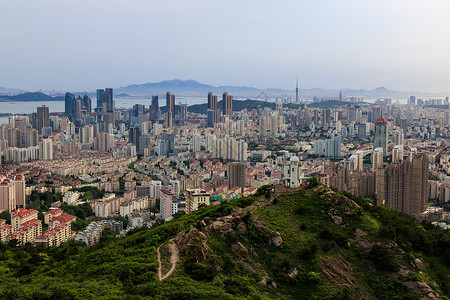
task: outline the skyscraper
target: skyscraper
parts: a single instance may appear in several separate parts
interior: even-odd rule
[[[144,113],[145,106],[141,104],[135,104],[134,106],[133,104],[132,112],[132,116],[134,117],[138,117],[145,114]]]
[[[139,124],[135,121],[130,125],[129,132],[129,142],[136,146],[136,149],[139,149],[139,138],[141,134]]]
[[[166,106],[169,113],[170,115],[171,113],[171,119],[174,120],[175,118],[175,95],[172,95],[171,92],[167,92],[166,95]]]
[[[230,95],[228,95],[228,92],[224,92],[223,95],[223,114],[224,116],[228,116],[231,120],[232,116],[232,105],[233,97]]]
[[[104,89],[98,89],[97,92],[97,110],[102,112],[102,114],[109,113],[113,113],[114,109],[113,90],[112,88],[106,88]],[[104,103],[106,106],[106,113],[104,110],[103,112]]]
[[[42,160],[52,160],[53,158],[53,153],[52,140],[48,138],[42,140],[39,145],[39,159]]]
[[[325,156],[328,157],[337,158],[341,157],[341,145],[342,139],[340,134],[335,134],[329,139],[325,140]]]
[[[327,124],[327,125],[331,123],[331,110],[329,109],[325,109],[323,113],[323,121],[324,125]]]
[[[208,107],[207,111],[208,121],[208,126],[214,126],[214,125],[218,120],[217,116],[218,116],[217,97],[217,96],[212,94],[212,92],[209,92],[208,95]],[[220,119],[220,114],[219,117]]]
[[[83,99],[79,96],[78,96],[75,101],[75,112],[74,110],[75,119],[81,119],[82,113]]]
[[[366,124],[364,123],[362,124],[358,124],[358,138],[361,139],[365,139],[366,137]]]
[[[47,106],[43,105],[42,107],[38,107],[37,110],[37,128],[36,128],[40,133],[43,127],[48,127],[50,126],[49,115],[49,109]]]
[[[383,164],[383,148],[376,148],[373,150],[372,157],[372,165],[373,171],[375,171],[379,169]]]
[[[192,142],[193,147],[192,145],[192,151],[195,153],[199,152],[201,148],[200,145],[200,135],[196,134],[194,134],[192,138],[193,144]]]
[[[151,121],[157,121],[159,118],[159,101],[158,96],[152,96],[151,109]]]
[[[161,156],[169,156],[170,153],[173,153],[174,149],[174,136],[171,134],[163,133],[161,139],[161,140],[158,146],[158,155]]]
[[[25,139],[25,147],[37,146],[39,141],[38,136],[38,131],[35,129],[30,128],[26,130],[24,135]]]
[[[347,118],[348,116],[348,123],[351,123],[355,121],[356,119],[356,108],[352,106],[353,107],[349,107],[347,113],[348,113]]]
[[[320,113],[318,109],[315,109],[314,112],[314,124],[317,129],[319,126]]]
[[[84,106],[88,114],[90,114],[92,111],[92,106],[91,102],[92,102],[90,98],[86,95],[83,96],[82,106]]]
[[[400,127],[403,131],[403,135],[405,135],[405,137],[408,133],[408,123],[406,118],[401,118],[399,119]]]
[[[138,152],[140,155],[144,155],[144,149],[147,147],[152,145],[152,140],[151,135],[146,134],[142,134],[139,138],[139,145]]]
[[[182,120],[186,120],[187,119],[187,115],[188,109],[187,104],[182,104],[180,105],[181,109],[181,118]]]
[[[216,114],[214,110],[212,110],[208,109],[207,112],[207,125],[211,127],[214,127],[215,122],[216,118]]]
[[[380,118],[376,121],[375,126],[375,130],[374,145],[374,149],[377,148],[383,148],[383,156],[387,156],[388,136],[387,123],[385,119],[384,118]]]
[[[208,95],[208,109],[216,111],[217,109],[217,96],[212,94],[212,92],[209,92]]]
[[[106,152],[110,151],[112,147],[111,139],[111,135],[106,132],[103,131],[96,136],[94,140],[94,149],[98,150],[97,151],[105,153]]]
[[[372,107],[371,122],[375,122],[379,119],[382,118],[381,112],[381,108],[378,106],[374,106]]]
[[[92,127],[86,126],[84,126],[80,128],[80,143],[85,144],[89,144],[91,141],[91,132],[90,132]]]
[[[245,187],[246,169],[244,163],[237,162],[233,162],[228,164],[228,169],[227,173],[228,179],[228,188],[231,189],[237,186],[240,187],[242,192]]]
[[[74,95],[70,93],[66,93],[65,98],[65,115],[72,121],[74,120],[75,112],[75,102],[76,100]]]
[[[166,115],[166,122],[165,124],[167,128],[171,128],[173,125],[173,116],[171,112],[167,112]]]

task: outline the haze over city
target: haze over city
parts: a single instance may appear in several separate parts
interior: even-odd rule
[[[296,77],[300,78],[300,87],[372,89],[381,86],[404,91],[447,92],[450,79],[450,43],[447,38],[450,33],[450,23],[447,13],[450,8],[449,1],[285,1],[276,3],[272,1],[69,1],[44,0],[40,1],[1,1],[0,9],[0,86],[30,90],[94,90],[100,86],[118,87],[136,83],[153,82],[174,78],[193,79],[212,85],[242,85],[266,88],[293,89]]]
[[[405,299],[450,299],[450,44],[450,1],[348,1],[196,1],[105,1],[23,0],[0,2],[0,299]]]

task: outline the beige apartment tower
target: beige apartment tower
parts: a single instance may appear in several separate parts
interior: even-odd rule
[[[428,197],[428,157],[424,154],[417,154],[405,160],[396,162],[379,169],[376,173],[376,190],[377,204],[380,205],[384,204],[391,208],[399,210],[407,214],[418,218],[424,210]]]

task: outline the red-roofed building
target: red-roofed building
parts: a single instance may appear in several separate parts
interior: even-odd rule
[[[381,122],[381,123],[386,124],[386,120],[383,118],[379,118],[376,122],[375,124],[377,124]]]
[[[49,224],[52,219],[52,218],[61,216],[63,213],[64,212],[60,209],[52,209],[49,211],[44,213],[44,222],[45,224]]]
[[[228,191],[228,185],[226,184],[223,185],[216,188],[216,193],[217,191],[220,192],[227,193]]]
[[[33,219],[37,219],[38,217],[38,211],[37,211],[33,209],[28,209],[18,208],[20,209],[15,209],[11,211],[11,225],[17,230],[26,222]]]
[[[2,225],[4,226],[0,227],[0,241],[4,243],[6,240],[6,236],[14,232],[12,225]]]
[[[1,227],[6,224],[6,220],[5,219],[1,219],[0,217],[0,227]]]
[[[5,243],[9,243],[10,241],[15,239],[16,240],[18,241],[20,245],[22,245],[26,243],[26,233],[22,232],[14,232],[12,233],[7,235],[5,239]]]
[[[17,230],[13,227],[12,232],[6,236],[5,241],[7,243],[14,239],[17,239],[20,245],[22,245],[26,243],[34,243],[36,237],[42,234],[42,221],[37,219],[31,219],[21,224],[21,227]]]
[[[75,216],[68,214],[63,214],[65,215],[54,217],[52,218],[49,223],[49,228],[52,229],[57,227],[58,225],[63,224],[70,224],[73,222],[75,222],[76,218]]]
[[[35,242],[34,242],[36,246],[44,246],[48,247],[55,246],[59,246],[60,244],[69,240],[73,237],[73,231],[71,231],[69,223],[62,223],[49,230],[47,233],[39,235],[35,240]]]

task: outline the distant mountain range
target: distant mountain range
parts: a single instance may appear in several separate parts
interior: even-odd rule
[[[180,96],[205,96],[208,92],[212,92],[217,95],[221,95],[225,91],[234,96],[240,98],[263,99],[285,96],[295,97],[295,90],[273,89],[275,88],[259,89],[254,87],[240,86],[217,86],[208,85],[192,80],[182,80],[176,79],[153,83],[135,84],[117,89],[118,93],[125,93],[132,96],[139,96],[160,95],[169,91]],[[320,97],[337,97],[341,91],[344,97],[382,98],[384,97],[403,98],[411,96],[409,95],[423,96],[423,93],[415,92],[404,92],[392,90],[382,87],[371,90],[367,90],[361,89],[357,90],[351,89],[323,89],[319,88],[305,89],[299,89],[299,96],[303,98]]]
[[[10,88],[0,87],[0,94],[16,94],[26,92],[20,89],[18,89]]]
[[[135,96],[139,96],[158,95],[166,93],[168,91],[180,96],[205,96],[208,92],[212,92],[215,94],[221,94],[225,91],[234,96],[241,97],[255,97],[260,94],[265,92],[267,95],[268,91],[272,95],[280,96],[286,93],[286,91],[279,89],[267,89],[263,90],[252,87],[242,86],[219,86],[217,87],[205,84],[192,80],[183,80],[175,79],[153,83],[148,83],[131,85],[117,89],[117,92],[124,93]],[[261,95],[262,97],[266,97],[265,95]]]
[[[220,99],[223,92],[225,91],[237,98],[260,100],[273,99],[277,97],[295,97],[295,89],[290,90],[270,88],[260,89],[254,87],[242,86],[214,86],[201,83],[194,80],[183,80],[176,79],[152,83],[135,84],[114,89],[115,97],[148,97],[152,95],[164,95],[168,90],[177,96],[206,97],[208,92],[213,92]],[[395,91],[384,87],[380,87],[372,90],[356,89],[325,89],[319,88],[303,89],[299,89],[299,95],[301,98],[324,97],[337,97],[341,91],[344,98],[353,97],[361,97],[365,99],[392,98],[396,99],[407,98],[411,95],[419,97],[442,97],[447,95],[406,91]],[[0,87],[0,97],[1,101],[61,101],[64,97],[59,94],[52,97],[42,93],[30,93],[17,89],[11,89]],[[80,93],[95,97],[95,91]],[[23,94],[11,96],[11,94],[19,94]],[[10,100],[7,97],[15,97]]]
[[[54,96],[56,97],[51,96],[41,93],[37,92],[31,93],[26,92],[28,93],[24,93],[16,95],[11,96],[5,95],[0,95],[0,101],[3,102],[24,102],[43,101],[64,101],[64,97],[62,96]]]

